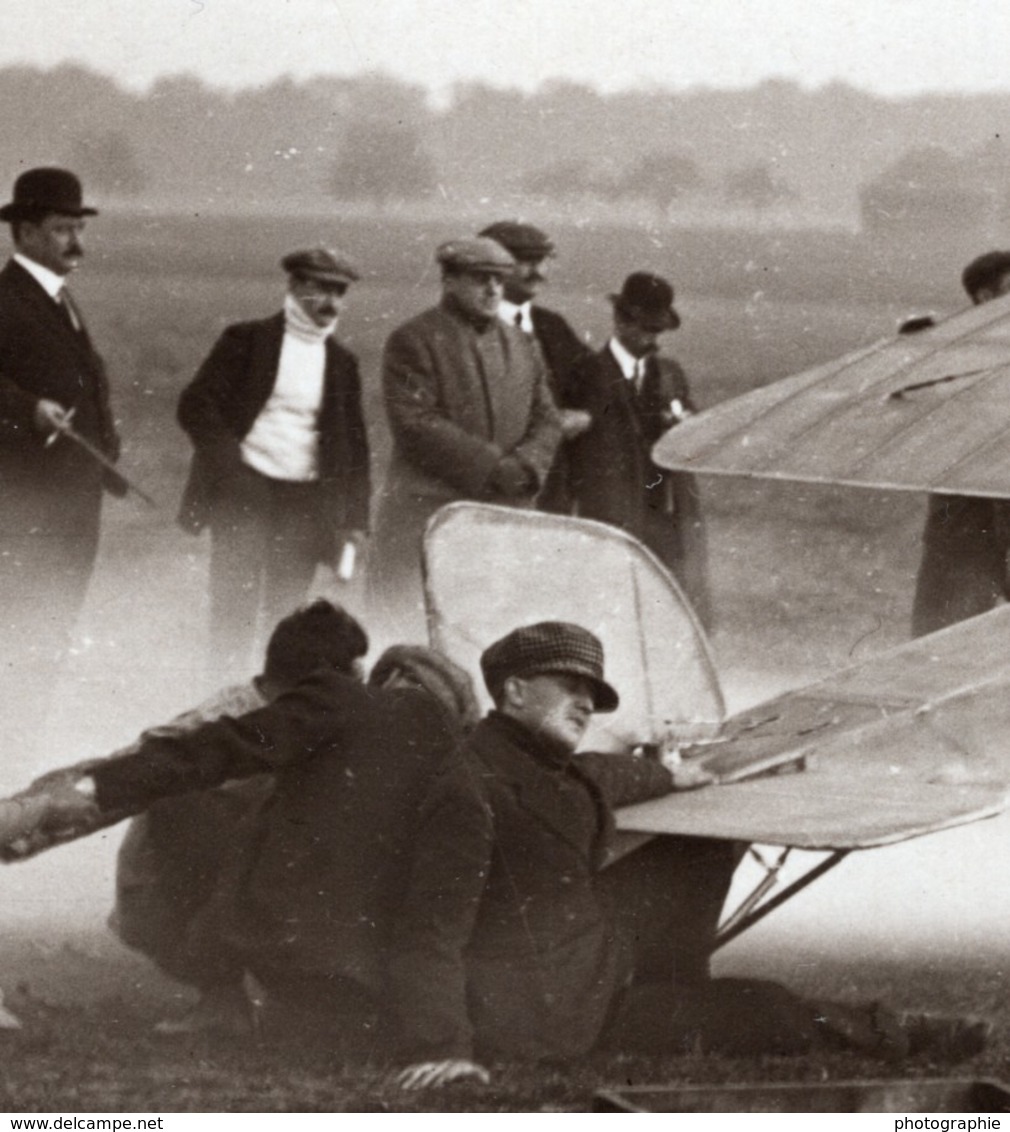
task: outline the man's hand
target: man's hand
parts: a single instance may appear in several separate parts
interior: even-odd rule
[[[501,458],[490,474],[488,483],[493,492],[507,498],[514,498],[532,495],[535,485],[533,473],[516,456],[506,456]]]
[[[672,778],[674,791],[684,791],[714,784],[718,781],[713,773],[696,762],[674,762],[665,758],[662,760]]]
[[[408,1067],[397,1075],[396,1082],[404,1090],[416,1090],[440,1086],[455,1081],[468,1078],[475,1078],[485,1085],[490,1084],[490,1073],[478,1064],[467,1060],[459,1059],[419,1063]]]
[[[94,799],[94,780],[86,774],[82,774],[74,767],[62,772],[53,772],[7,802],[16,819],[12,824],[19,827],[0,840],[0,859],[8,862],[27,858],[55,845],[91,832],[103,824],[102,813]]]
[[[48,436],[56,433],[71,423],[73,416],[73,410],[67,410],[58,402],[43,398],[36,403],[34,413],[34,425],[36,430]]]
[[[559,413],[561,424],[562,437],[567,440],[572,439],[586,432],[592,425],[592,417],[589,412],[579,409],[572,409],[560,408]]]

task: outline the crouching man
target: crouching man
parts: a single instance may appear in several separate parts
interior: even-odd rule
[[[485,650],[480,665],[495,707],[463,743],[461,763],[468,776],[468,792],[448,775],[432,792],[414,847],[412,882],[397,923],[388,969],[390,1006],[396,1016],[401,1056],[410,1063],[399,1078],[405,1088],[420,1088],[467,1077],[489,1080],[486,1065],[496,1060],[580,1058],[594,1048],[644,1054],[708,1051],[732,1055],[799,1054],[824,1045],[898,1058],[927,1047],[963,1057],[984,1045],[984,1025],[921,1019],[905,1024],[885,1010],[806,1002],[774,983],[710,978],[699,962],[678,970],[683,954],[708,954],[734,862],[733,848],[714,843],[707,858],[692,840],[660,837],[608,869],[601,867],[614,828],[613,808],[705,782],[694,767],[668,768],[634,756],[596,755],[572,757],[594,713],[615,710],[619,695],[604,679],[603,649],[596,636],[571,623],[547,622],[515,630]],[[691,889],[690,877],[698,863],[713,889],[707,902]]]

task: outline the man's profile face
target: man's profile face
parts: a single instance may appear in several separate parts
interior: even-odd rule
[[[536,298],[541,288],[547,280],[545,269],[545,260],[541,259],[517,260],[514,270],[505,280],[504,287],[505,298],[517,305],[521,305]]]
[[[290,292],[308,317],[317,325],[321,327],[329,326],[338,319],[343,307],[348,286],[346,282],[292,278],[289,287]]]
[[[443,279],[444,294],[451,295],[465,313],[479,320],[495,318],[504,292],[503,275],[497,272],[476,269],[446,274]]]
[[[24,221],[20,223],[16,240],[17,250],[28,258],[59,275],[64,276],[76,269],[84,253],[79,238],[86,224],[83,218],[61,214],[51,213],[36,222]]]
[[[624,348],[633,356],[637,358],[643,358],[657,351],[659,335],[664,331],[644,326],[636,321],[624,318],[619,315],[615,314],[615,336]]]
[[[575,751],[588,728],[594,708],[593,685],[584,677],[569,673],[542,673],[527,677],[512,677],[507,691],[506,712],[536,734],[570,753]]]

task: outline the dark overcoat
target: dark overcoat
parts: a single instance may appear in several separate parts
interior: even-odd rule
[[[241,466],[241,444],[269,399],[275,385],[284,331],[284,315],[279,313],[269,318],[228,326],[179,400],[178,421],[191,438],[195,450],[178,520],[185,529],[197,534],[212,518],[216,502],[228,488],[229,477]],[[325,497],[324,511],[332,533],[368,529],[370,484],[368,441],[361,408],[360,381],[356,357],[331,336],[327,339],[323,398],[318,420],[320,485]],[[320,560],[332,553],[333,539],[320,538]]]
[[[35,529],[47,536],[97,537],[101,491],[107,477],[100,463],[68,439],[60,438],[51,443],[33,425],[34,412],[39,399],[49,399],[74,412],[72,427],[113,461],[118,457],[119,443],[111,412],[106,371],[85,327],[78,332],[69,325],[60,309],[28,271],[12,260],[0,272],[0,512],[4,533],[18,535]]]
[[[614,754],[557,760],[538,754],[530,732],[495,712],[470,735],[461,750],[462,768],[434,785],[417,837],[413,880],[397,922],[389,966],[389,1004],[397,1020],[403,1055],[411,1060],[478,1057],[538,1059],[575,1057],[588,1051],[598,1039],[617,991],[629,971],[629,960],[594,881],[613,831],[612,808],[670,792],[671,776],[659,763]]]
[[[623,528],[653,551],[676,577],[704,625],[711,622],[707,569],[707,543],[697,483],[689,473],[674,473],[656,466],[651,457],[652,446],[678,420],[670,405],[677,400],[686,411],[694,411],[687,380],[680,366],[670,359],[651,357],[639,393],[625,377],[609,348],[602,349],[577,368],[572,380],[573,397],[594,418],[590,429],[572,442],[570,450],[569,480],[577,515]]]
[[[103,809],[143,809],[153,801],[268,770],[275,771],[275,790],[256,820],[251,842],[244,847],[237,869],[223,879],[223,890],[198,927],[195,947],[236,954],[238,963],[260,973],[282,971],[311,978],[346,977],[376,993],[380,987],[391,922],[402,900],[412,866],[412,844],[422,799],[455,748],[459,735],[438,702],[422,691],[374,689],[331,671],[321,671],[267,706],[235,719],[224,718],[183,734],[151,737],[130,753],[102,763],[94,771],[98,801]]]

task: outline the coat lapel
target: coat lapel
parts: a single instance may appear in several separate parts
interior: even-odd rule
[[[481,727],[473,736],[480,755],[491,776],[512,789],[520,806],[577,850],[584,854],[587,848],[584,835],[585,825],[571,805],[570,796],[557,788],[557,776],[539,765],[534,758],[492,727]],[[598,859],[609,832],[608,813],[599,790],[575,767],[573,778],[583,784],[596,813],[596,829],[590,849],[590,860]]]

